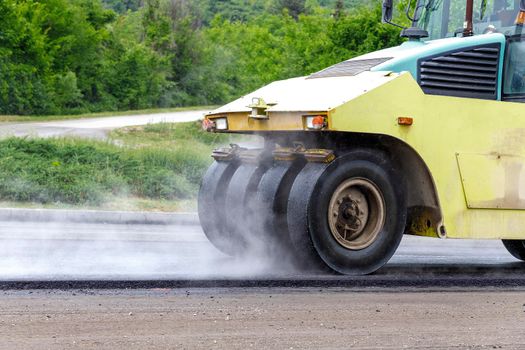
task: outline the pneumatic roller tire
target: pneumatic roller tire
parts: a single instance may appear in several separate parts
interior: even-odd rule
[[[322,263],[338,273],[350,275],[361,275],[373,273],[386,264],[395,252],[402,238],[406,222],[407,212],[405,184],[387,155],[379,151],[362,149],[348,152],[329,164],[308,164],[296,180],[290,194],[288,210],[288,221],[291,239],[296,251],[303,257],[317,263]]]
[[[305,159],[297,159],[293,161],[276,161],[273,166],[264,173],[257,189],[254,200],[250,202],[249,208],[250,212],[249,220],[254,223],[250,238],[253,244],[263,250],[269,256],[282,261],[284,258],[293,264],[293,259],[288,259],[293,255],[290,254],[292,247],[287,224],[287,205],[290,192],[295,179],[305,165]]]
[[[287,214],[287,223],[290,240],[296,261],[298,262],[301,268],[308,270],[319,270],[327,272],[331,270],[321,260],[316,250],[310,237],[308,214],[308,206],[312,198],[313,192],[319,180],[328,167],[328,165],[323,163],[308,163],[297,176],[291,189],[288,201]]]
[[[242,163],[233,175],[226,192],[225,209],[225,222],[228,233],[229,240],[234,251],[232,255],[237,256],[248,256],[253,250],[250,243],[254,243],[249,238],[253,233],[255,223],[250,220],[252,217],[248,203],[254,199],[258,185],[263,175],[267,170],[270,165],[266,162],[258,163]]]
[[[215,161],[209,168],[203,179],[199,192],[198,199],[198,212],[200,223],[204,233],[212,244],[222,252],[228,255],[233,255],[236,251],[229,238],[227,229],[225,223],[225,211],[226,191],[232,177],[239,165],[238,161],[222,162]]]
[[[517,259],[523,261],[525,261],[525,241],[523,240],[502,240],[503,244],[506,249],[507,249],[509,253]]]

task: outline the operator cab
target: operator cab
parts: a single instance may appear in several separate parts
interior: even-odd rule
[[[525,20],[525,0],[419,0],[416,5],[413,16],[408,16],[411,7],[407,8],[407,16],[412,22],[412,27],[403,29],[402,35],[412,40],[429,42],[441,39],[450,40],[475,37],[465,42],[465,52],[447,53],[451,55],[441,57],[442,62],[431,63],[446,68],[445,60],[456,59],[456,55],[470,56],[470,71],[474,72],[478,71],[484,74],[471,74],[475,79],[479,79],[479,85],[470,80],[471,86],[464,86],[464,92],[457,88],[451,90],[450,86],[458,87],[458,81],[453,81],[454,85],[450,84],[450,76],[438,75],[429,76],[421,74],[425,67],[418,67],[417,73],[418,81],[426,93],[454,96],[491,99],[518,102],[525,102],[525,33],[522,33]],[[492,47],[493,58],[500,57],[496,63],[500,65],[500,69],[490,74],[495,74],[494,89],[487,93],[483,92],[489,82],[482,80],[487,78],[488,68],[484,66],[484,59],[488,59],[489,55],[482,57],[480,51],[484,47],[475,48],[470,45],[477,40],[475,38],[490,34],[501,34],[502,43]],[[385,22],[399,26],[391,21],[392,15],[393,1],[385,0],[383,5],[384,13],[383,18]],[[421,76],[430,77],[428,81],[421,80]],[[473,64],[477,64],[479,70],[476,70]],[[485,53],[489,54],[489,46]],[[441,89],[440,84],[445,87]],[[447,84],[443,83],[447,79]]]
[[[467,11],[467,1],[463,0],[430,0],[423,4],[424,1],[420,1],[415,25],[427,31],[429,36],[426,40],[431,40],[461,36],[479,35],[493,33],[501,33],[507,36],[512,36],[516,34],[516,20],[520,11],[520,0],[473,0],[472,27],[472,33],[465,33],[467,24],[465,20]]]
[[[504,34],[507,38],[507,46],[504,64],[504,70],[502,100],[525,102],[525,37],[522,33],[522,25],[516,25],[520,10],[520,0],[473,0],[472,35],[480,35],[494,33]],[[427,31],[429,35],[425,40],[430,40],[468,35],[465,31],[465,13],[467,13],[467,2],[463,0],[430,0],[421,9],[421,14],[417,20],[417,26]]]

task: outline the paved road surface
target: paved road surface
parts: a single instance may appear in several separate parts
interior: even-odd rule
[[[199,120],[209,111],[203,110],[189,111],[166,113],[124,116],[71,120],[42,122],[20,123],[0,123],[0,137],[11,136],[24,136],[33,135],[42,137],[65,136],[75,136],[95,138],[105,138],[108,131],[117,128],[128,126],[145,125],[150,123],[171,122],[185,122]]]
[[[6,292],[0,295],[0,349],[10,350],[47,349],[106,349],[110,350],[155,349],[398,349],[525,349],[525,335],[523,331],[525,292],[488,293],[484,292],[446,292],[436,293],[410,292],[354,292],[344,289],[313,290],[309,289],[288,289],[206,290],[174,290],[108,291],[103,292],[81,291],[68,292],[38,291]]]
[[[1,222],[0,227],[0,280],[16,279],[168,279],[279,278],[310,278],[283,264],[276,267],[264,256],[255,256],[249,261],[240,261],[226,256],[217,251],[207,240],[198,226],[123,225],[8,222]],[[377,276],[405,276],[430,277],[436,274],[450,274],[458,276],[488,274],[505,278],[511,273],[520,276],[525,266],[518,262],[507,252],[499,241],[456,241],[406,236],[392,261]]]
[[[7,282],[0,281],[0,349],[112,349],[410,349],[521,349],[525,348],[525,280],[521,278],[523,265],[515,261],[497,241],[444,241],[406,236],[393,261],[374,276],[354,280],[339,276],[311,276],[288,270],[279,270],[265,262],[263,257],[255,261],[237,261],[222,255],[209,244],[197,226],[183,226],[71,224],[4,222],[0,224],[0,280],[18,280],[23,289],[3,288]],[[201,286],[207,288],[188,288],[194,279],[219,282]],[[428,280],[424,285],[398,284],[399,280],[417,281]],[[67,281],[35,285],[27,280]],[[250,285],[250,288],[224,288],[229,280],[235,286]],[[93,279],[93,289],[84,282],[70,282]],[[344,288],[337,287],[336,281],[347,281]],[[367,282],[383,281],[372,288]],[[130,285],[126,285],[128,279],[137,280]],[[471,281],[490,281],[478,285]]]

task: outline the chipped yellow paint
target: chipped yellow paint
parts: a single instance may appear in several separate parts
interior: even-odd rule
[[[517,103],[425,95],[410,74],[406,73],[393,80],[329,112],[329,125],[332,130],[370,133],[390,135],[404,141],[417,151],[426,163],[434,179],[441,205],[448,238],[501,239],[525,239],[525,212],[523,204],[525,197],[525,183],[522,178],[525,171],[525,105]],[[414,126],[400,126],[397,122],[399,117],[410,117],[414,119]],[[472,208],[468,208],[467,202],[471,203]],[[463,182],[460,170],[463,170]]]

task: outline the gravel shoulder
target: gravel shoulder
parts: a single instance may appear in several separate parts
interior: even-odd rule
[[[466,349],[502,348],[507,349],[523,349],[525,345],[523,330],[525,293],[521,292],[413,292],[353,292],[342,289],[315,290],[309,289],[290,290],[286,289],[208,290],[174,290],[107,291],[102,294],[89,292],[54,292],[44,291],[4,292],[0,297],[0,349],[189,349],[401,349],[405,348]]]

